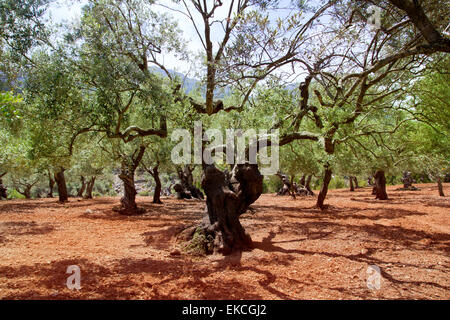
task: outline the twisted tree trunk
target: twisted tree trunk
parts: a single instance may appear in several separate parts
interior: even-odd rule
[[[84,176],[81,176],[81,185],[79,189],[77,191],[77,197],[83,197],[84,192],[86,188],[86,182]]]
[[[134,172],[130,173],[130,172],[123,171],[118,177],[123,181],[124,187],[124,195],[121,199],[122,210],[124,208],[123,214],[131,215],[137,213],[137,205],[135,200],[137,193],[135,187],[134,176]]]
[[[350,176],[349,177],[350,190],[351,192],[355,191],[355,190],[353,182],[353,178],[354,177]]]
[[[161,194],[162,186],[158,171],[159,163],[152,169],[149,169],[145,166],[143,166],[146,171],[154,178],[156,184],[153,197],[153,203],[158,204],[162,204],[162,202],[160,199]]]
[[[141,146],[131,157],[124,157],[122,161],[121,170],[119,177],[123,182],[124,186],[124,195],[121,199],[121,207],[119,211],[120,214],[129,215],[134,215],[143,213],[145,211],[142,209],[138,209],[135,198],[137,194],[134,179],[135,171],[139,165],[145,152],[145,147]]]
[[[86,188],[84,197],[82,198],[87,199],[93,199],[93,195],[92,194],[95,183],[96,178],[94,175],[87,183],[85,188]]]
[[[437,182],[439,195],[440,196],[444,197],[446,195],[444,195],[442,182],[440,177],[439,176],[436,178]]]
[[[417,188],[412,185],[413,183],[414,182],[415,182],[411,175],[411,172],[405,171],[404,170],[402,179],[403,185],[403,190],[417,190]]]
[[[241,164],[235,166],[230,179],[222,172],[213,166],[207,166],[204,170],[204,176],[202,182],[202,186],[207,196],[207,208],[208,218],[206,222],[207,229],[213,232],[214,236],[214,248],[218,251],[226,254],[236,250],[245,250],[251,248],[252,244],[251,237],[246,233],[239,220],[240,215],[246,212],[249,206],[257,200],[262,193],[263,189],[263,178],[258,169],[257,165],[245,164]]]
[[[204,200],[204,195],[199,189],[194,186],[193,176],[192,173],[195,168],[185,165],[177,171],[180,182],[174,185],[174,189],[177,193],[177,199],[189,199],[194,198]]]
[[[386,181],[385,174],[383,170],[379,170],[374,174],[376,193],[376,199],[383,200],[387,200],[388,198],[386,190]]]
[[[331,180],[332,176],[332,171],[329,167],[328,165],[325,165],[324,179],[323,180],[322,186],[317,199],[316,206],[322,210],[325,208],[324,203],[328,190],[329,184]]]
[[[55,183],[55,181],[52,176],[49,170],[48,173],[48,177],[49,187],[49,191],[47,195],[48,198],[53,198],[53,190]]]
[[[59,202],[64,202],[68,201],[68,195],[65,177],[64,173],[65,169],[61,167],[59,171],[55,173],[55,179],[58,189],[59,198]]]
[[[2,198],[8,199],[7,198],[7,189],[3,184],[2,177],[6,175],[6,173],[2,173],[4,174],[0,174],[0,200],[2,200]]]
[[[305,187],[308,192],[308,196],[309,195],[313,196],[314,194],[314,193],[311,188],[310,185],[312,177],[312,175],[308,175],[305,182]]]
[[[292,190],[292,178],[290,182],[288,176],[281,173],[277,173],[276,175],[280,178],[283,184],[283,185],[279,191],[278,191],[277,195],[281,195],[282,196],[286,195],[290,195]]]
[[[356,176],[353,176],[354,186],[355,184],[355,189],[361,188],[359,186],[358,180]]]
[[[260,173],[256,164],[236,164],[231,173],[223,172],[218,169],[213,165],[204,165],[204,170],[202,182],[202,186],[206,195],[206,214],[201,225],[187,230],[187,239],[192,238],[194,232],[200,232],[204,234],[206,240],[204,247],[206,253],[218,252],[224,254],[229,254],[235,251],[247,250],[252,248],[252,241],[250,236],[245,230],[241,224],[239,218],[242,214],[246,212],[250,205],[256,201],[262,193],[263,189],[263,177]]]
[[[21,191],[19,187],[16,187],[17,192],[18,192],[24,196],[25,196],[26,199],[31,199],[31,191],[32,185],[25,185],[23,191]]]
[[[154,171],[155,175],[154,176],[155,182],[156,184],[153,199],[153,203],[160,204],[162,204],[162,202],[160,198],[161,194],[162,186],[161,181],[159,176],[158,167],[155,167],[153,171]]]
[[[305,178],[306,180],[306,175],[303,174],[299,182],[299,184],[306,187],[306,182]]]

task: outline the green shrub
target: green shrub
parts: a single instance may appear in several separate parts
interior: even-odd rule
[[[263,193],[276,193],[281,189],[282,185],[282,183],[279,177],[275,176],[270,176],[263,179]]]
[[[93,198],[97,197],[101,197],[103,195],[97,191],[93,191],[92,194]]]
[[[17,190],[13,189],[8,189],[7,192],[8,198],[11,199],[25,199],[26,197],[18,192]]]
[[[118,194],[115,190],[111,189],[112,190],[108,191],[107,196],[114,197],[118,196]]]
[[[343,178],[338,176],[334,176],[331,180],[329,185],[329,189],[340,189],[345,188],[348,186]]]
[[[144,191],[139,192],[139,196],[150,196],[150,192],[148,190],[144,190]]]

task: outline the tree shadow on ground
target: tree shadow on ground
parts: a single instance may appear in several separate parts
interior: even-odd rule
[[[182,231],[191,226],[193,226],[196,224],[182,224],[178,223],[175,225],[169,226],[163,229],[152,231],[145,232],[141,234],[144,240],[143,246],[151,246],[159,250],[167,250],[172,246],[172,242],[176,240],[176,238]]]
[[[269,232],[269,235],[260,242],[254,242],[254,247],[263,251],[273,253],[306,255],[311,256],[317,254],[332,258],[344,258],[356,262],[365,263],[369,265],[376,265],[382,267],[387,265],[391,265],[397,263],[394,261],[386,261],[375,257],[374,255],[377,251],[386,249],[385,245],[367,248],[365,253],[351,254],[347,255],[333,252],[321,251],[312,251],[297,249],[286,249],[280,246],[276,245],[278,243],[273,241],[276,235],[274,232]],[[431,246],[427,245],[420,246],[416,244],[418,238],[422,239],[423,236],[427,237],[431,237],[438,242],[442,244],[443,241],[448,242],[450,235],[446,234],[429,234],[424,232],[396,227],[392,230],[387,227],[379,225],[375,225],[367,231],[376,235],[389,241],[401,242],[405,246],[409,247],[414,244],[418,247],[412,249],[418,249],[427,250]],[[429,281],[411,281],[398,279],[381,267],[381,274],[384,279],[395,285],[421,286],[423,285],[450,291],[450,287],[442,284]],[[428,266],[402,262],[401,265],[408,266],[425,270],[432,268]],[[447,242],[443,248],[435,247],[442,250],[446,253],[450,249]],[[358,231],[369,226],[353,226]],[[447,272],[440,268],[435,268],[441,272]]]
[[[204,204],[200,202],[193,203],[193,206],[187,209],[178,203],[169,203],[161,205],[148,202],[137,202],[138,206],[146,210],[143,214],[131,216],[123,215],[118,213],[111,208],[96,209],[91,213],[83,212],[79,217],[94,220],[125,221],[157,221],[163,223],[168,223],[178,221],[196,221],[202,218],[204,209]]]
[[[41,223],[39,224],[34,221],[9,221],[5,222],[0,222],[0,245],[8,242],[21,236],[36,235],[44,235],[52,232],[56,230],[53,224],[47,223]]]
[[[40,235],[49,233],[54,231],[55,227],[49,223],[43,223],[39,224],[34,221],[8,221],[6,222],[0,222],[0,229],[4,235],[9,235],[13,236],[32,235]]]
[[[107,198],[95,199],[82,199],[70,198],[68,202],[61,203],[56,200],[48,201],[47,199],[41,200],[37,199],[27,200],[19,200],[0,202],[0,214],[21,213],[33,213],[37,209],[49,209],[76,208],[91,207],[97,205],[109,204],[113,204],[113,200]]]
[[[392,208],[388,210],[384,207],[379,208],[375,207],[362,209],[358,208],[356,213],[354,208],[343,208],[331,205],[325,210],[321,210],[314,207],[278,207],[276,205],[270,206],[267,205],[261,206],[254,207],[260,210],[267,211],[275,210],[290,213],[285,215],[286,217],[295,218],[322,219],[326,218],[343,220],[348,219],[367,219],[371,220],[390,219],[396,219],[407,216],[422,216],[427,214],[419,211],[401,209],[399,208]],[[267,220],[274,220],[271,217],[257,216],[257,219]],[[291,212],[296,214],[290,214]]]
[[[209,268],[198,269],[194,263],[187,261],[164,261],[152,259],[135,259],[123,258],[104,265],[93,263],[86,259],[67,259],[45,264],[36,264],[32,266],[18,266],[0,267],[0,273],[8,279],[15,279],[15,285],[11,287],[6,280],[6,287],[18,291],[2,297],[4,299],[143,299],[170,300],[183,298],[186,296],[191,299],[236,299],[244,297],[248,299],[263,299],[258,295],[252,293],[252,286],[240,281],[232,279],[217,281],[209,281],[205,278],[214,273],[215,269]],[[67,266],[76,265],[80,267],[81,275],[81,290],[71,290],[66,287],[67,279],[71,274],[66,274]],[[152,282],[143,282],[141,277],[146,274],[151,275]],[[29,282],[26,276],[32,274],[38,277]],[[186,292],[180,292],[179,288],[186,288]],[[171,293],[172,289],[178,293]]]

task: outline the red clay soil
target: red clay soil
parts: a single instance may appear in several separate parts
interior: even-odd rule
[[[354,192],[343,190],[332,190],[327,199],[328,209],[322,212],[314,208],[315,197],[293,198],[265,194],[252,206],[256,211],[242,216],[242,223],[253,239],[255,248],[251,251],[225,257],[221,256],[196,257],[183,253],[176,255],[169,254],[178,246],[173,237],[181,226],[192,224],[202,218],[204,203],[163,198],[164,205],[151,204],[151,197],[138,197],[139,204],[147,209],[147,213],[137,217],[120,216],[111,209],[119,202],[119,198],[99,198],[92,200],[70,199],[69,203],[59,204],[53,199],[0,201],[0,298],[5,299],[450,299],[450,201],[448,197],[438,197],[435,184],[419,184],[420,191],[395,191],[398,186],[388,187],[389,201],[375,201],[370,188],[358,189]],[[81,290],[69,290],[66,286],[67,277],[66,270],[69,265],[78,265],[81,270]],[[379,266],[382,275],[380,290],[369,289],[367,283],[369,265]],[[446,183],[444,191],[450,196],[450,185]]]

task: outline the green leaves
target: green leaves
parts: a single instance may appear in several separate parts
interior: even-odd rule
[[[0,92],[0,116],[7,121],[10,122],[21,117],[19,110],[16,109],[17,105],[23,101],[22,97],[20,95],[14,96],[14,92]]]
[[[3,38],[15,52],[21,55],[25,54],[37,43],[38,39],[45,39],[48,35],[43,24],[42,19],[46,10],[47,6],[53,0],[0,0],[0,38]]]

